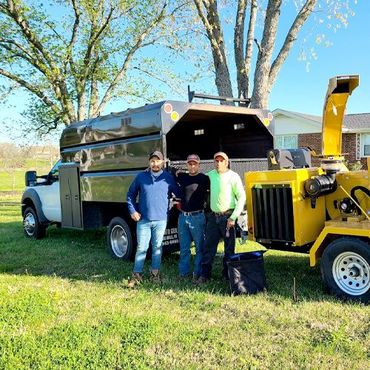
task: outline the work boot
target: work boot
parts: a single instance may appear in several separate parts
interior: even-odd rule
[[[156,270],[151,270],[150,273],[150,278],[152,282],[156,283],[160,283],[161,281],[160,274],[160,270],[158,269],[154,269]]]
[[[134,273],[136,272],[132,273],[132,277],[129,280],[127,286],[129,288],[134,288],[136,286],[141,284],[143,280],[143,275],[140,273]]]
[[[190,274],[186,274],[184,275],[180,274],[179,276],[178,274],[178,280],[181,281],[186,281],[190,279],[191,277],[191,275]]]
[[[197,285],[200,285],[205,284],[209,282],[209,278],[202,276],[200,276],[196,281],[195,279],[193,283]]]
[[[192,283],[195,284],[196,284],[196,283],[200,276],[194,273],[193,274],[192,279]]]

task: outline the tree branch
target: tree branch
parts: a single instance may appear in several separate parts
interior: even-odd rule
[[[31,29],[26,19],[23,18],[20,12],[20,10],[16,5],[13,0],[7,0],[8,5],[5,9],[7,14],[13,19],[20,29],[22,33],[26,39],[43,57],[51,68],[57,70],[57,68],[51,56],[45,49],[34,33]]]
[[[115,8],[111,7],[107,17],[106,18],[102,23],[101,27],[100,28],[96,33],[94,29],[95,25],[96,24],[92,23],[91,28],[90,38],[84,59],[84,65],[87,67],[89,63],[93,49],[100,36],[104,31],[108,25],[110,21],[113,14]]]
[[[31,28],[27,20],[22,16],[22,12],[17,6],[18,4],[12,0],[7,0],[7,6],[1,4],[1,9],[14,21],[27,41],[35,51],[35,56],[38,60],[39,65],[41,66],[45,63],[50,67],[50,71],[45,64],[43,68],[45,76],[46,76],[55,92],[57,98],[62,104],[68,116],[68,120],[72,122],[75,121],[75,114],[73,104],[70,98],[65,80],[60,71],[55,61],[37,37]]]
[[[252,57],[253,53],[253,46],[255,31],[257,15],[258,8],[257,7],[257,0],[251,0],[250,7],[250,14],[249,25],[247,35],[246,49],[245,56],[245,73],[248,79],[247,86],[247,92],[249,89],[249,78],[251,66]],[[259,47],[258,42],[257,45]]]
[[[260,50],[258,54],[254,76],[254,83],[251,103],[251,107],[267,108],[267,103],[265,91],[268,82],[271,65],[270,64],[275,44],[282,0],[269,0],[267,6],[262,40]]]
[[[223,49],[223,40],[221,36],[221,41],[215,30],[219,24],[219,18],[218,21],[218,25],[211,23],[210,19],[214,20],[212,23],[215,23],[214,17],[215,15],[211,8],[211,4],[210,4],[209,0],[193,0],[196,6],[200,17],[205,28],[207,33],[207,37],[210,41],[212,50],[217,53],[219,60],[226,62],[224,55],[225,55],[224,51],[220,48],[221,44]],[[202,6],[206,7],[207,13],[207,17],[203,11]],[[212,0],[210,1],[216,1]]]
[[[76,74],[76,71],[73,60],[73,46],[75,45],[77,38],[77,34],[80,21],[80,13],[78,7],[76,3],[76,0],[71,0],[71,3],[74,11],[75,17],[72,29],[72,33],[71,36],[70,41],[67,48],[66,58],[64,62],[64,73],[66,76],[67,72],[67,66],[69,65],[71,70],[73,74]]]
[[[275,83],[278,73],[280,70],[282,65],[286,60],[291,49],[295,41],[300,30],[310,15],[313,11],[317,3],[317,0],[307,0],[305,4],[302,7],[289,30],[285,39],[284,43],[272,65],[269,75],[269,81],[268,85],[272,87]]]
[[[45,122],[38,126],[35,130],[38,132],[43,128],[48,128],[45,130],[47,131],[42,134],[46,135],[49,134],[51,131],[57,128],[59,121],[60,118],[59,117],[51,121]],[[53,125],[50,125],[51,124]]]
[[[25,88],[31,92],[36,95],[48,106],[52,109],[54,113],[58,114],[62,113],[59,107],[43,92],[33,84],[31,84],[19,77],[1,68],[0,69],[0,75],[2,75],[13,81],[14,81],[19,85]]]
[[[217,6],[217,0],[193,0],[197,8],[200,17],[206,30],[209,41],[210,41],[216,77],[215,81],[219,95],[233,97],[232,88],[227,61],[224,41],[222,27],[219,16]],[[202,6],[204,6],[207,13],[205,16]],[[223,102],[220,104],[234,104],[229,102]]]
[[[13,40],[6,39],[2,38],[0,38],[0,47],[9,51],[12,55],[20,58],[24,60],[32,66],[33,66],[38,70],[44,75],[48,78],[49,71],[45,66],[44,64],[39,62],[39,60],[35,59],[31,53],[21,45]],[[20,51],[17,51],[9,45],[14,45]]]
[[[165,2],[159,14],[151,23],[147,28],[138,38],[135,44],[129,51],[127,55],[121,68],[114,78],[112,82],[106,91],[99,105],[98,110],[95,114],[100,114],[104,110],[105,106],[111,97],[114,91],[118,84],[122,79],[125,74],[132,59],[136,51],[141,48],[144,40],[153,29],[163,20],[165,13],[166,8],[168,4]]]
[[[85,118],[86,90],[86,86],[89,75],[93,72],[95,67],[93,62],[91,64],[92,55],[94,52],[94,48],[100,37],[109,24],[112,18],[115,8],[111,6],[108,13],[107,17],[103,20],[101,25],[99,29],[96,29],[96,22],[93,21],[91,22],[90,37],[85,54],[83,62],[83,68],[79,76],[76,81],[77,98],[78,110],[78,119],[81,120]],[[103,13],[104,8],[102,2],[98,5],[100,6]]]
[[[159,77],[153,73],[138,66],[135,66],[134,69],[138,70],[143,73],[150,77],[155,79],[161,82],[170,88],[172,91],[177,92],[179,91],[178,84],[174,85],[173,85],[169,82],[172,80],[164,79]]]
[[[238,2],[236,18],[234,30],[234,51],[235,59],[237,74],[238,96],[245,98],[245,88],[242,86],[245,79],[244,50],[244,30],[246,10],[247,0],[239,0]]]

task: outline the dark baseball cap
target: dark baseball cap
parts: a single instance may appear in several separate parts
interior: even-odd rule
[[[188,154],[187,161],[187,162],[191,162],[192,161],[198,163],[200,163],[200,157],[196,154],[190,154],[189,156]]]
[[[160,159],[160,160],[164,160],[164,158],[163,154],[159,151],[156,151],[152,152],[149,156],[149,160],[153,158],[154,157],[156,157]]]

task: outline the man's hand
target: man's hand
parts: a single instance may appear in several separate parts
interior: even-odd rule
[[[139,221],[141,218],[141,214],[138,212],[133,212],[135,213],[131,214],[131,218],[135,221]]]
[[[228,219],[227,222],[227,229],[230,229],[235,226],[235,221],[230,219]]]

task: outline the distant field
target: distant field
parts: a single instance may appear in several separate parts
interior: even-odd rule
[[[20,169],[11,170],[5,171],[2,163],[0,163],[0,192],[5,192],[7,193],[15,191],[16,192],[22,192],[24,188],[25,184],[25,172],[28,170],[36,170],[38,175],[45,175],[51,170],[50,163],[46,161],[42,161],[28,160],[24,168]]]
[[[24,188],[25,180],[24,182],[24,177],[25,171],[23,170],[15,170],[14,173],[9,173],[2,171],[0,171],[0,191],[3,192],[10,192],[14,190],[16,192],[20,192]]]
[[[50,169],[50,165],[52,166],[54,163],[51,164],[50,160],[41,159],[29,158],[31,159],[26,159],[25,165],[23,166],[24,170],[23,168],[24,171],[31,170],[35,170]],[[3,168],[4,164],[2,160],[0,160],[0,169]]]

